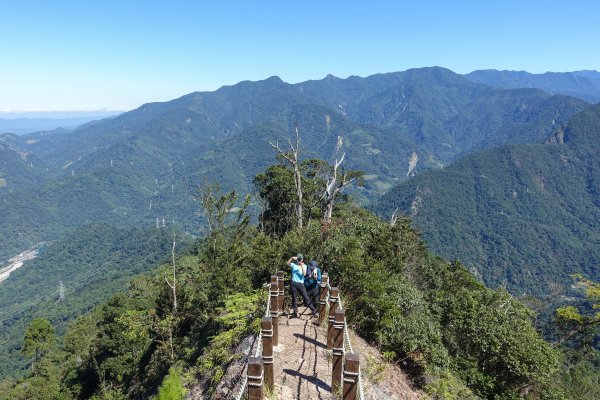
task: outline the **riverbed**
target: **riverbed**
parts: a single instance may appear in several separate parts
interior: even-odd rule
[[[12,258],[7,261],[7,265],[0,268],[0,282],[2,282],[8,278],[12,272],[23,266],[25,262],[34,259],[38,256],[40,249],[38,245],[33,248],[25,251]]]

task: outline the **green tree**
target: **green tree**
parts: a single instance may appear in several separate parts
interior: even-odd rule
[[[219,307],[218,312],[214,322],[219,325],[218,333],[210,339],[210,343],[198,361],[201,373],[205,376],[210,378],[210,390],[214,389],[223,376],[227,366],[230,362],[239,356],[233,350],[236,345],[240,343],[244,336],[251,334],[257,334],[260,329],[260,319],[263,314],[265,301],[264,292],[260,291],[255,291],[247,294],[243,293],[238,293],[228,297],[224,302],[223,307]]]
[[[584,309],[580,311],[572,305],[561,307],[556,310],[556,320],[564,332],[559,339],[555,342],[555,346],[560,345],[577,335],[582,336],[586,334],[593,336],[598,334],[598,327],[600,323],[600,309],[600,283],[594,282],[577,274],[572,276],[577,280],[585,295],[585,300]]]
[[[264,172],[257,175],[254,179],[254,184],[257,190],[258,199],[262,202],[262,211],[259,216],[259,222],[262,230],[273,235],[281,236],[292,229],[295,225],[294,213],[295,201],[293,182],[293,173],[289,168],[284,165],[273,165]]]
[[[6,390],[6,397],[0,395],[0,399],[7,398],[18,400],[22,399],[43,400],[60,400],[69,398],[68,396],[61,393],[60,378],[61,380],[61,369],[60,362],[62,359],[56,345],[56,333],[50,321],[42,318],[36,318],[28,326],[25,333],[22,351],[23,354],[32,358],[31,365],[31,375],[17,384],[10,385],[2,391]]]
[[[535,382],[547,382],[558,367],[559,353],[543,340],[531,324],[532,312],[503,289],[493,291],[487,289],[475,291],[459,290],[448,300],[444,338],[446,345],[461,367],[463,376],[470,386],[476,388],[478,392],[487,396],[526,392]]]
[[[47,319],[41,318],[36,318],[27,327],[24,337],[22,352],[25,356],[33,357],[32,362],[32,369],[39,362],[44,355],[54,348],[56,341],[56,333],[51,323]]]
[[[279,238],[297,226],[297,222],[294,216],[295,205],[297,200],[294,183],[294,172],[287,164],[276,164],[267,168],[264,172],[257,174],[253,181],[260,201],[263,203],[263,209],[259,217],[259,222],[263,231]],[[322,214],[323,205],[322,201],[325,184],[325,178],[330,168],[326,162],[316,159],[308,159],[301,162],[300,168],[303,192],[303,225],[308,225],[312,219],[317,218]]]
[[[592,400],[600,397],[600,375],[597,370],[600,363],[600,352],[598,348],[598,339],[600,332],[600,284],[577,274],[572,276],[577,282],[577,286],[582,292],[582,298],[574,305],[569,305],[557,308],[555,314],[555,327],[558,331],[553,346],[562,351],[562,365],[550,387],[555,391],[564,393],[563,397],[571,399]],[[541,392],[547,391],[547,387],[540,387]]]
[[[59,374],[57,370],[53,370],[54,375],[36,376],[31,376],[24,380],[13,386],[4,386],[0,384],[0,400],[70,400],[72,397],[60,392]]]
[[[246,195],[241,205],[237,203],[238,195],[233,191],[220,195],[218,188],[209,187],[204,190],[201,200],[210,229],[210,233],[200,246],[200,262],[206,263],[207,277],[211,283],[210,291],[212,299],[219,298],[223,293],[228,294],[238,291],[246,291],[251,289],[251,274],[248,270],[250,257],[248,243],[252,230],[249,226],[250,220],[247,210],[250,203],[250,196]]]
[[[300,137],[297,125],[295,128],[296,138],[295,147],[289,139],[288,142],[291,152],[285,152],[280,148],[278,143],[274,144],[270,142],[270,145],[276,150],[278,157],[286,161],[292,167],[294,180],[294,186],[296,193],[295,209],[296,219],[296,225],[299,229],[303,228],[304,216],[303,204],[304,206],[301,167],[301,162],[299,157],[300,145]]]
[[[182,384],[180,376],[182,372],[180,368],[171,368],[168,374],[159,388],[158,393],[154,400],[182,400],[186,393],[186,391]]]

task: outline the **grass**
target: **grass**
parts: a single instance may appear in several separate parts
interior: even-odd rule
[[[333,354],[332,350],[323,349],[322,351],[323,351],[324,358],[327,360],[328,366],[331,366],[333,359]]]
[[[275,400],[276,398],[276,391],[275,387],[270,387],[266,385],[264,387],[264,396],[269,400]],[[283,377],[283,383],[285,383],[285,374]]]
[[[368,380],[374,384],[381,382],[384,378],[384,373],[387,368],[387,362],[381,362],[371,355],[367,355],[365,362],[364,372]]]

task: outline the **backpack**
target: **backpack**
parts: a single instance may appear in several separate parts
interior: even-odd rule
[[[312,289],[316,287],[321,280],[321,273],[320,268],[316,265],[312,265],[312,262],[307,269],[307,274],[305,277],[305,287],[308,289]],[[312,273],[316,270],[317,272],[317,277],[315,278]]]

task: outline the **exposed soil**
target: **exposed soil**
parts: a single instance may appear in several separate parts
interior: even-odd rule
[[[274,348],[274,366],[275,390],[269,399],[286,400],[298,399],[303,400],[328,400],[337,398],[331,394],[331,352],[326,350],[326,332],[325,327],[316,325],[317,319],[311,318],[309,309],[300,307],[300,318],[294,319],[289,319],[285,316],[280,316],[279,333],[279,346]],[[428,399],[427,395],[421,391],[413,388],[408,378],[397,365],[386,362],[376,348],[370,346],[362,339],[351,332],[350,336],[355,352],[359,353],[361,358],[361,368],[366,400],[386,400],[390,399],[415,400]]]
[[[310,310],[299,306],[300,318],[289,319],[285,316],[280,317],[279,334],[279,345],[274,348],[274,365],[275,387],[274,398],[280,400],[296,399],[309,400],[325,400],[334,399],[331,393],[331,365],[326,348],[326,333],[324,328],[316,325],[317,320],[310,317]]]
[[[403,400],[414,400],[429,399],[428,395],[422,391],[413,387],[409,378],[400,368],[398,365],[389,363],[384,360],[380,352],[375,348],[367,344],[363,339],[351,332],[350,337],[355,351],[361,355],[361,369],[363,378],[366,400],[394,399]]]

